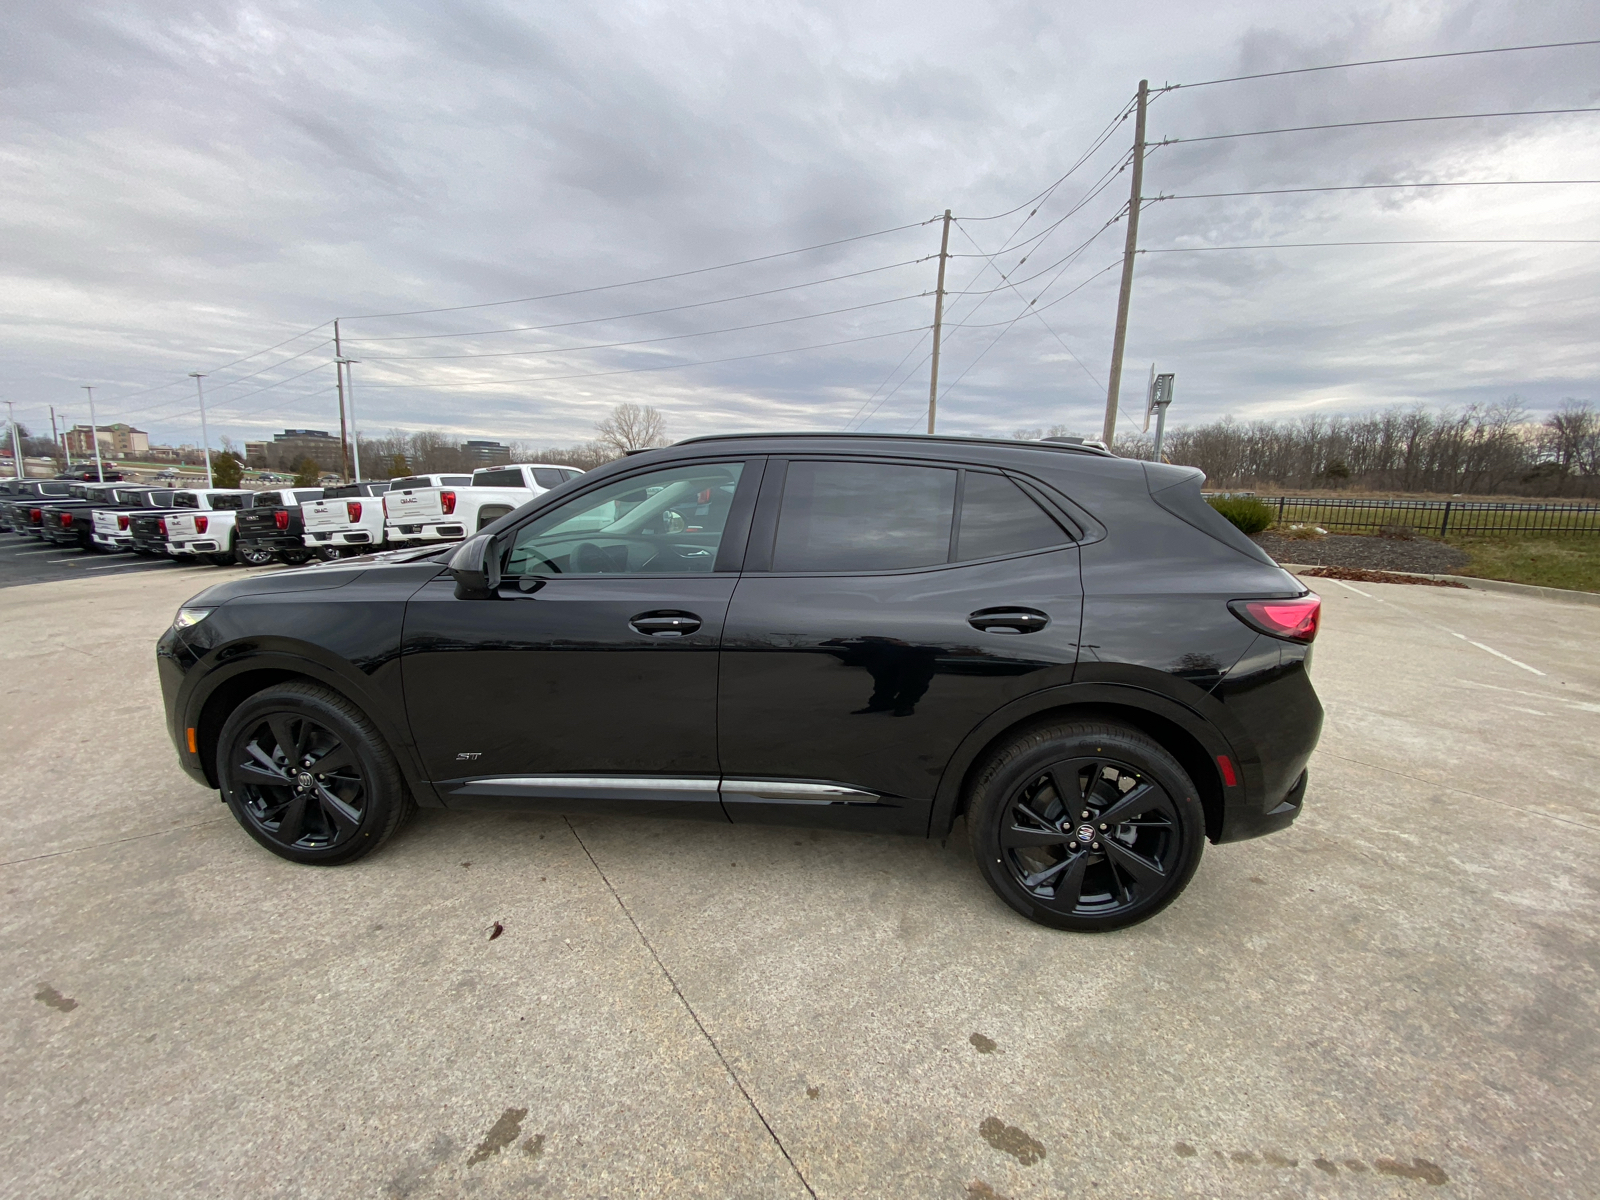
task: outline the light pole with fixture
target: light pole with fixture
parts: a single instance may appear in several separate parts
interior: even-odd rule
[[[98,438],[98,434],[93,397],[93,385],[81,385],[88,393],[90,410],[91,414],[91,439],[93,443],[97,474],[99,482],[104,482],[104,473]]]
[[[202,379],[206,376],[198,372],[190,372],[188,376],[196,380],[197,393],[202,431],[203,448],[207,479],[207,489],[214,488],[211,460],[209,454],[209,444],[204,405]]]

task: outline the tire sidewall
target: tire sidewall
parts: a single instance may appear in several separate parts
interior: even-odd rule
[[[359,856],[381,841],[390,824],[391,811],[401,800],[389,783],[393,769],[367,732],[357,727],[342,711],[319,696],[303,692],[271,689],[244,700],[229,716],[218,738],[217,776],[223,798],[241,826],[263,847],[292,862],[314,865],[334,865]],[[248,812],[232,778],[235,743],[267,716],[278,713],[306,717],[332,731],[355,750],[366,786],[367,801],[357,833],[349,841],[327,850],[302,850],[280,844],[258,827]]]
[[[1108,932],[1141,922],[1159,913],[1180,895],[1197,869],[1205,842],[1204,810],[1192,781],[1173,757],[1141,733],[1118,727],[1065,725],[1032,730],[1032,736],[1046,735],[1045,739],[992,773],[982,771],[978,790],[968,808],[969,835],[978,867],[997,894],[1019,913],[1038,923],[1059,929],[1087,932]],[[1163,892],[1126,912],[1104,916],[1079,916],[1058,912],[1038,904],[1012,876],[999,849],[999,827],[1007,802],[1024,783],[1062,760],[1099,755],[1126,763],[1157,782],[1173,800],[1178,817],[1180,844],[1177,866]]]

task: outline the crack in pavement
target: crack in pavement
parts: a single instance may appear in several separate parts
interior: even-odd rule
[[[673,992],[710,1046],[732,1082],[739,1091],[803,1186],[812,1200],[817,1200],[816,1193],[749,1091],[739,1078],[722,1050],[645,934],[623,899],[570,820],[564,816],[565,823],[632,926],[640,940],[671,987]]]

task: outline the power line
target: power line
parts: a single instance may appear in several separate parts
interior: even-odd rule
[[[982,217],[966,217],[961,219],[977,222],[996,220],[1013,214],[1031,205],[1040,204],[1100,148],[1133,111],[1135,100],[1130,100],[1097,137],[1090,147],[1067,171],[1048,187],[1030,199],[1004,212]]]
[[[1162,195],[1146,198],[1146,205],[1167,200],[1186,200],[1206,198],[1230,198],[1269,195],[1392,189],[1502,186],[1600,184],[1600,180],[1503,180],[1499,181],[1464,181],[1397,183],[1270,189],[1217,193],[1206,193],[1175,195]]]
[[[414,362],[513,357],[535,357],[582,351],[630,347],[763,328],[872,308],[928,296],[928,291],[900,297],[820,312],[731,327],[617,342],[541,349],[537,350],[438,355],[368,356],[365,362]]]
[[[768,289],[715,299],[624,314],[540,325],[474,331],[365,338],[345,338],[345,342],[365,344],[387,342],[495,335],[505,333],[543,331],[587,324],[602,323],[658,315],[773,295],[881,272],[924,262],[935,256],[925,256],[920,258],[779,288]]]
[[[386,383],[371,381],[363,383],[365,388],[432,388],[438,390],[448,390],[472,387],[487,387],[526,383],[538,383],[632,374],[742,361],[876,340],[916,332],[927,332],[930,326],[916,326],[910,328],[823,343],[711,360],[664,364],[656,366],[554,376],[547,376],[454,383]]]
[[[1445,245],[1478,244],[1500,245],[1515,244],[1600,244],[1600,238],[1580,239],[1410,239],[1293,243],[1256,244],[1217,246],[1179,247],[1139,249],[1138,254],[1201,252],[1209,251],[1328,247],[1411,245]]]
[[[1182,88],[1194,88],[1226,83],[1374,65],[1536,50],[1596,45],[1600,45],[1600,39],[1425,54],[1327,65],[1237,76],[1186,84],[1167,85],[1157,91],[1164,93]]]
[[[594,287],[498,301],[398,312],[360,315],[340,318],[344,320],[375,319],[472,310],[574,296],[688,277],[776,259],[891,234],[924,226],[943,216],[922,221],[791,250],[685,271]]]
[[[1286,133],[1395,124],[1542,115],[1561,115],[1600,112],[1600,106],[1551,110],[1528,110],[1355,121],[1222,134],[1188,138],[1165,138],[1155,147]]]

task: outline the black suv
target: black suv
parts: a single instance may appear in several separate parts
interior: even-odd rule
[[[944,837],[963,814],[979,867],[999,896],[1029,918],[1064,929],[1107,930],[1149,917],[1176,897],[1196,869],[1204,843],[1245,839],[1285,827],[1299,814],[1323,714],[1307,675],[1321,602],[1202,500],[1199,471],[1127,460],[1084,446],[970,439],[803,434],[704,438],[633,455],[564,483],[456,546],[395,552],[223,583],[189,600],[157,647],[169,724],[184,770],[221,793],[242,826],[272,852],[301,863],[349,862],[388,838],[411,806],[659,815]]]

